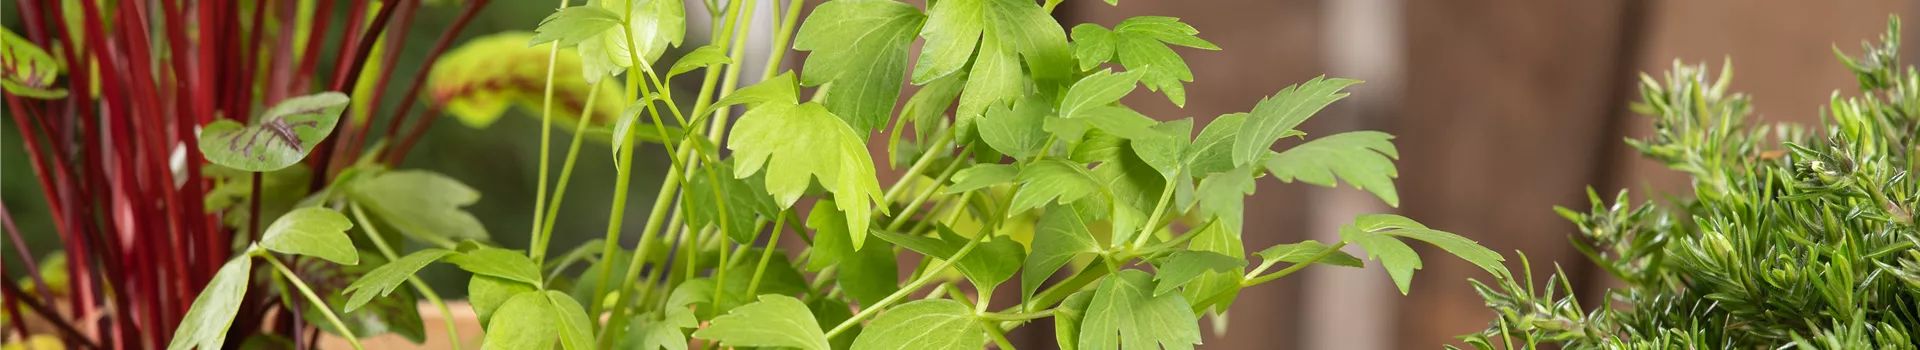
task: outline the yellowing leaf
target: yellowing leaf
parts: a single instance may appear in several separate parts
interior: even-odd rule
[[[469,127],[484,128],[498,120],[510,107],[519,106],[528,116],[539,116],[544,93],[550,47],[545,45],[526,46],[535,36],[525,32],[507,32],[472,39],[442,56],[429,73],[426,94],[430,102],[438,105]],[[557,73],[582,70],[582,55],[572,48],[563,48],[554,59],[552,122],[567,130],[572,130],[585,109],[587,96],[594,86],[579,75]],[[594,102],[590,127],[606,127],[627,105],[615,84],[601,84],[599,93]]]
[[[67,89],[51,86],[62,71],[61,63],[46,51],[8,29],[0,28],[0,86],[5,92],[24,97],[42,99],[55,99],[64,98],[68,93]]]

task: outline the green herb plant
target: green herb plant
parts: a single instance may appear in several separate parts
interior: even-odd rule
[[[1339,249],[1355,244],[1384,265],[1403,293],[1421,260],[1402,239],[1425,241],[1497,274],[1503,257],[1466,239],[1395,215],[1364,215],[1342,228],[1337,243],[1303,242],[1260,249],[1250,261],[1242,244],[1244,201],[1261,177],[1329,186],[1343,180],[1397,206],[1391,135],[1369,131],[1325,135],[1278,153],[1270,149],[1281,138],[1307,136],[1294,128],[1345,93],[1354,80],[1314,78],[1253,104],[1250,112],[1224,115],[1196,129],[1193,119],[1159,122],[1116,102],[1143,86],[1182,106],[1191,72],[1169,45],[1216,51],[1193,27],[1168,17],[1135,17],[1113,25],[1081,24],[1068,31],[1049,14],[1060,0],[938,0],[920,6],[889,0],[834,0],[819,5],[803,21],[800,1],[773,2],[771,54],[765,67],[742,66],[758,0],[705,1],[715,43],[684,50],[688,9],[673,0],[601,0],[580,4],[563,1],[525,44],[547,52],[543,89],[505,94],[541,112],[543,140],[529,251],[489,247],[482,238],[410,233],[460,227],[459,208],[475,198],[431,174],[373,169],[336,182],[331,196],[385,254],[390,250],[375,230],[392,228],[443,246],[392,258],[345,287],[345,311],[385,297],[425,265],[443,261],[473,273],[467,288],[490,349],[589,348],[785,347],[807,349],[1012,349],[1003,334],[1036,319],[1052,318],[1062,348],[1190,348],[1201,342],[1198,317],[1221,317],[1241,289],[1269,282],[1314,264],[1360,267],[1363,261]],[[588,116],[577,117],[573,131],[607,131],[617,170],[605,239],[562,251],[548,245],[582,143],[576,137],[556,178],[548,168],[556,101],[556,91],[586,91],[587,98],[629,101],[610,125],[595,128]],[[623,221],[640,142],[660,141],[670,161],[645,221],[633,229]],[[889,166],[905,168],[900,180],[882,188],[870,146],[885,138]],[[809,53],[798,73],[781,70],[788,47]],[[337,253],[261,245],[266,251],[322,257]],[[476,116],[504,107],[499,102],[469,101]],[[670,88],[677,79],[699,83],[692,95]],[[903,81],[920,86],[899,109]],[[908,58],[915,38],[924,40],[916,61]],[[621,246],[629,232],[639,231],[636,246]],[[659,60],[669,51],[685,52],[671,64]],[[741,88],[743,74],[758,74],[757,83]],[[340,242],[339,225],[321,230]],[[480,64],[451,58],[448,65]]]
[[[1499,276],[1492,287],[1475,280],[1474,286],[1498,315],[1486,331],[1460,337],[1475,348],[1535,348],[1547,343],[1570,349],[1620,348],[1647,349],[1916,349],[1915,328],[1920,325],[1920,236],[1913,219],[1920,183],[1909,174],[1920,161],[1920,73],[1898,65],[1900,23],[1895,17],[1878,45],[1868,43],[1860,57],[1834,52],[1860,82],[1859,97],[1834,94],[1818,128],[1809,129],[1791,125],[1752,125],[1748,97],[1728,90],[1731,67],[1712,77],[1703,66],[1676,65],[1663,81],[1644,76],[1636,111],[1653,117],[1654,135],[1627,142],[1643,155],[1691,176],[1693,195],[1676,197],[1668,203],[1632,206],[1624,190],[1609,203],[1590,190],[1592,208],[1587,212],[1555,208],[1580,229],[1573,245],[1623,285],[1586,310],[1573,296],[1575,289],[1560,269],[1543,285],[1517,279],[1520,274]]]

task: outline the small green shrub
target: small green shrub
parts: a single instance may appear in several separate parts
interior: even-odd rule
[[[1860,97],[1844,97],[1836,92],[1817,129],[1787,125],[1759,125],[1748,119],[1750,105],[1747,96],[1728,91],[1729,67],[1713,78],[1703,67],[1676,65],[1662,82],[1645,76],[1636,110],[1653,117],[1654,135],[1627,142],[1645,156],[1691,176],[1693,195],[1632,207],[1624,190],[1610,203],[1589,191],[1593,208],[1584,213],[1565,208],[1555,208],[1580,228],[1574,246],[1625,286],[1585,305],[1571,296],[1575,288],[1559,270],[1543,285],[1502,277],[1491,286],[1475,281],[1474,286],[1499,315],[1487,331],[1461,337],[1476,348],[1534,348],[1541,344],[1556,344],[1569,349],[1616,348],[1756,349],[1761,348],[1842,349],[1915,349],[1914,326],[1920,326],[1920,240],[1913,218],[1920,182],[1910,176],[1920,152],[1920,73],[1899,66],[1899,21],[1893,19],[1880,45],[1867,44],[1861,57],[1835,53],[1860,80]]]

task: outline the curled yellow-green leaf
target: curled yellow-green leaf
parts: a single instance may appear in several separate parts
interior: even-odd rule
[[[527,47],[533,35],[526,32],[507,32],[473,39],[443,56],[432,68],[428,83],[428,102],[440,106],[469,127],[482,128],[489,126],[511,107],[517,105],[526,110],[528,115],[539,115],[547,79],[547,63],[551,48],[545,45]],[[552,74],[554,93],[552,122],[570,130],[585,110],[589,93],[594,87],[578,74]],[[624,107],[625,102],[613,96],[620,96],[617,87],[602,83],[599,97],[593,104],[589,128],[608,126]],[[573,48],[563,48],[553,61],[555,72],[575,72],[581,69],[581,57]]]
[[[60,63],[46,51],[13,32],[0,27],[0,87],[9,93],[19,96],[40,99],[57,99],[66,97],[68,93],[66,89],[53,86],[55,80],[61,72]]]

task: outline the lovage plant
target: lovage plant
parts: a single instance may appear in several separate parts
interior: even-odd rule
[[[803,21],[800,0],[772,7],[772,56],[765,67],[742,66],[757,1],[704,2],[715,43],[688,50],[670,65],[659,59],[684,42],[688,10],[675,0],[601,0],[574,7],[566,1],[524,41],[547,56],[542,88],[450,89],[446,101],[479,124],[513,103],[541,111],[543,141],[530,249],[523,253],[460,239],[394,259],[365,273],[344,290],[344,312],[385,301],[425,265],[444,261],[473,273],[467,290],[485,333],[483,347],[496,349],[567,348],[789,347],[806,349],[1013,348],[1003,334],[1036,319],[1053,318],[1060,345],[1069,348],[1189,348],[1202,342],[1196,319],[1226,310],[1241,289],[1272,281],[1314,264],[1360,267],[1363,261],[1339,249],[1356,244],[1384,266],[1404,293],[1420,259],[1402,239],[1426,241],[1498,274],[1502,257],[1464,238],[1391,214],[1359,216],[1332,244],[1309,241],[1260,249],[1250,261],[1242,244],[1243,201],[1261,177],[1331,186],[1342,179],[1397,205],[1391,136],[1368,131],[1328,135],[1276,153],[1271,146],[1281,138],[1307,136],[1294,128],[1342,94],[1356,80],[1316,78],[1285,89],[1243,113],[1224,115],[1198,127],[1189,119],[1159,122],[1116,102],[1143,85],[1181,105],[1191,73],[1171,46],[1218,49],[1173,17],[1137,17],[1113,25],[1081,24],[1070,33],[1048,13],[1061,1],[939,0],[922,7],[890,0],[839,0],[822,3]],[[583,139],[575,137],[549,197],[552,120],[599,108],[554,108],[573,98],[555,92],[584,91],[585,98],[629,101],[610,126],[595,127],[592,116],[575,116],[573,130],[609,133],[617,171],[605,239],[549,256],[552,229]],[[378,230],[436,232],[462,224],[445,216],[474,199],[470,192],[419,173],[358,167],[309,201],[324,208],[343,208],[384,255],[392,257]],[[621,247],[636,148],[647,140],[660,141],[671,161],[633,249]],[[310,229],[331,242],[263,250],[330,259],[352,256],[336,225]],[[882,188],[870,146],[883,131],[892,166],[906,167],[902,179]],[[809,53],[798,73],[780,69],[788,46]],[[443,72],[480,71],[485,60],[449,60]],[[801,251],[784,251],[780,242],[789,233],[806,244]],[[677,79],[699,83],[692,96],[669,87]],[[904,80],[920,86],[899,110]],[[449,88],[486,77],[447,75]],[[757,67],[758,83],[741,88],[742,75]],[[915,38],[925,39],[917,60],[907,65]],[[366,197],[405,193],[383,201]],[[219,326],[214,317],[193,320]]]
[[[1686,348],[1915,349],[1914,326],[1920,326],[1920,236],[1913,217],[1920,185],[1909,173],[1919,164],[1920,73],[1899,65],[1899,22],[1894,19],[1880,45],[1867,44],[1861,57],[1835,53],[1859,79],[1860,96],[1844,98],[1837,92],[1822,115],[1823,124],[1811,129],[1790,125],[1750,126],[1748,97],[1728,91],[1729,67],[1713,78],[1701,67],[1676,65],[1663,82],[1644,77],[1637,111],[1653,116],[1654,135],[1628,143],[1645,155],[1693,177],[1693,194],[1667,203],[1632,207],[1624,191],[1609,204],[1593,194],[1591,212],[1555,208],[1580,228],[1574,246],[1623,284],[1588,311],[1573,296],[1574,287],[1559,272],[1544,285],[1502,277],[1493,288],[1475,281],[1474,285],[1499,315],[1486,331],[1461,337],[1478,348],[1531,348],[1550,343],[1569,349]]]
[[[1109,27],[1083,23],[1069,33],[1048,14],[1059,1],[943,0],[920,7],[889,0],[840,0],[823,3],[802,21],[798,1],[775,7],[773,55],[753,86],[736,89],[755,1],[706,2],[716,43],[690,50],[671,66],[656,60],[683,40],[686,11],[678,1],[636,0],[565,6],[542,22],[530,44],[554,43],[549,58],[576,46],[584,85],[624,78],[627,107],[611,129],[618,171],[606,240],[548,257],[551,228],[579,144],[572,146],[551,202],[538,203],[526,255],[484,245],[416,253],[355,283],[355,302],[375,298],[427,262],[441,259],[475,273],[468,289],[492,347],[682,348],[695,341],[710,346],[841,348],[1012,348],[1002,334],[1035,319],[1053,317],[1063,348],[1191,347],[1202,339],[1194,318],[1226,309],[1240,289],[1278,279],[1313,263],[1360,267],[1361,260],[1338,250],[1354,243],[1382,262],[1403,291],[1420,260],[1400,238],[1427,241],[1496,273],[1502,257],[1465,239],[1391,214],[1362,216],[1331,245],[1311,241],[1262,249],[1251,262],[1240,242],[1243,200],[1260,176],[1332,186],[1340,178],[1397,205],[1390,137],[1374,131],[1325,136],[1279,153],[1269,149],[1279,138],[1305,136],[1294,128],[1358,81],[1318,78],[1287,88],[1247,112],[1221,116],[1196,133],[1192,119],[1160,123],[1116,102],[1143,85],[1182,105],[1190,72],[1169,45],[1217,50],[1174,17],[1137,17]],[[619,247],[636,140],[662,140],[672,162],[633,250]],[[880,186],[868,147],[885,130],[891,164],[906,167],[905,175],[890,187]],[[1019,275],[1014,307],[991,309],[996,289]],[[698,70],[699,91],[676,99],[668,82]],[[799,73],[782,72],[780,64],[788,44],[809,54]],[[790,232],[807,244],[801,252],[782,252],[779,241]],[[921,86],[896,113],[904,79]],[[898,275],[902,255],[921,256],[905,280]],[[544,101],[551,103],[557,74],[549,65]],[[907,58],[916,36],[926,41],[911,68]],[[576,278],[566,278],[570,264],[593,260]]]

